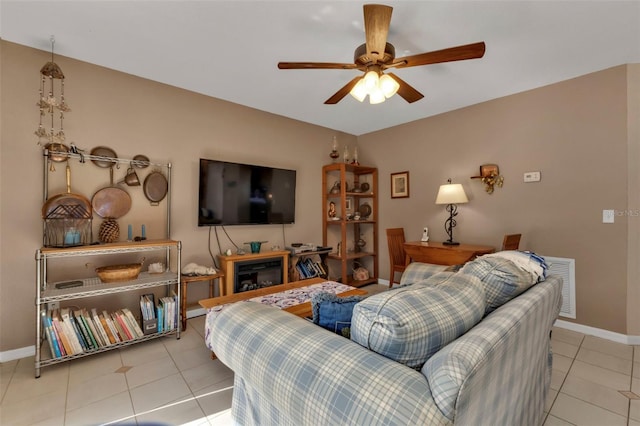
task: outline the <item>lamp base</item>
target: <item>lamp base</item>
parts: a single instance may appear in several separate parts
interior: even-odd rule
[[[459,242],[451,241],[445,241],[441,244],[449,246],[453,246],[460,245],[460,243]]]

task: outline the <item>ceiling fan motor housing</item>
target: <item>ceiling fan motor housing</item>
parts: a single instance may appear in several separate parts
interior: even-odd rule
[[[371,65],[377,61],[383,64],[387,64],[392,62],[395,58],[395,48],[392,44],[387,42],[385,46],[385,50],[384,54],[381,59],[374,58],[370,57],[367,53],[366,43],[359,46],[355,49],[354,56],[354,63],[363,66]]]

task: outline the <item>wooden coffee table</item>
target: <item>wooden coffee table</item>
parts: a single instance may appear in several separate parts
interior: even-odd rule
[[[233,303],[250,299],[257,297],[278,293],[288,290],[305,287],[328,281],[322,278],[314,278],[310,279],[292,282],[284,284],[276,285],[229,295],[200,300],[199,303],[203,308],[208,309],[217,306]],[[283,309],[284,310],[300,317],[308,317],[312,316],[311,301],[288,307]],[[338,297],[345,297],[355,295],[366,295],[367,291],[356,288],[337,294]]]

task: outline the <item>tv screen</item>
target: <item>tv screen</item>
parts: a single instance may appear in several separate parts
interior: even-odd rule
[[[269,167],[220,161],[207,159],[200,159],[199,176],[199,191],[198,226],[268,224],[289,224],[295,222],[295,205],[296,171]]]

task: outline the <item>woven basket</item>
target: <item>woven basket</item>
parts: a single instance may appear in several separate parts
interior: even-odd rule
[[[105,283],[120,282],[133,280],[137,279],[142,267],[142,262],[133,264],[114,265],[96,268],[96,271],[101,281]]]

